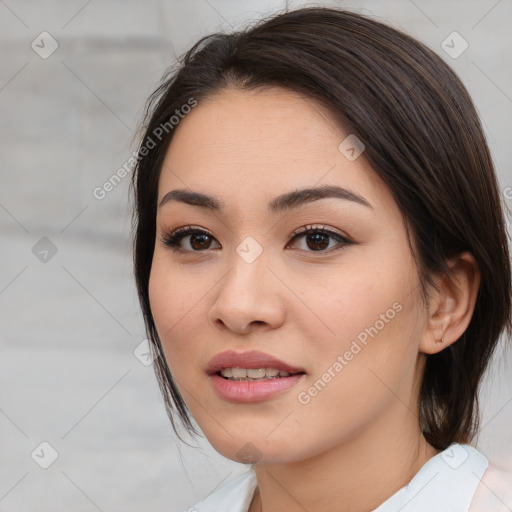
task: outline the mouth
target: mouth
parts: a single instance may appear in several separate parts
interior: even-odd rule
[[[209,375],[218,374],[226,378],[239,378],[243,379],[247,378],[258,379],[264,378],[287,377],[289,374],[306,373],[304,369],[284,362],[271,355],[256,351],[239,352],[233,351],[227,351],[219,354],[212,358],[207,366],[206,371]]]
[[[228,351],[219,354],[210,361],[206,371],[217,394],[221,398],[230,402],[256,402],[266,400],[274,397],[289,389],[306,378],[307,372],[303,369],[287,363],[267,354],[255,351],[243,352]]]
[[[234,381],[243,381],[252,382],[286,378],[295,375],[301,375],[306,373],[304,372],[290,372],[273,368],[245,368],[235,367],[233,368],[225,368],[215,373],[219,376],[227,380]]]

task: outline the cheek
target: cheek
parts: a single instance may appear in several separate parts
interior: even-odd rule
[[[375,285],[368,275],[360,274],[358,279],[346,276],[343,282],[331,282],[329,286],[330,300],[317,296],[318,304],[322,303],[321,317],[336,334],[324,331],[324,335],[308,343],[306,351],[312,364],[312,373],[304,386],[297,390],[295,416],[300,419],[301,431],[305,444],[319,443],[318,432],[322,430],[324,443],[346,438],[368,425],[397,402],[397,396],[406,404],[411,400],[419,335],[417,301],[419,297],[411,293],[411,282],[406,280],[381,286],[382,282]]]
[[[392,349],[416,323],[410,321],[412,316],[417,316],[418,312],[417,303],[419,299],[418,290],[418,278],[414,265],[400,258],[390,262],[384,262],[385,254],[380,253],[384,258],[374,265],[369,258],[354,258],[354,261],[330,272],[331,278],[320,291],[308,296],[308,303],[325,323],[331,335],[326,338],[323,347],[329,351],[349,349],[352,340],[358,340],[363,344],[370,339],[390,339],[388,344],[381,343],[382,348]]]
[[[201,295],[204,295],[204,290],[195,286],[191,280],[184,278],[184,273],[179,271],[170,263],[169,259],[162,255],[156,250],[153,260],[148,289],[150,305],[156,328],[162,343],[162,347],[172,373],[174,367],[178,370],[181,366],[181,361],[186,358],[194,344],[186,341],[194,338],[194,334],[191,329],[198,325],[193,318],[201,308]]]
[[[375,403],[380,393],[389,394],[379,378],[392,389],[400,389],[407,393],[412,384],[420,337],[425,321],[422,311],[419,281],[414,262],[407,252],[388,254],[381,250],[379,262],[366,258],[356,261],[332,274],[337,277],[325,284],[321,292],[311,296],[311,305],[326,325],[324,335],[310,341],[306,352],[313,353],[312,361],[315,378],[328,382],[317,405],[326,404],[333,400],[348,403],[355,397],[364,397],[367,404]]]

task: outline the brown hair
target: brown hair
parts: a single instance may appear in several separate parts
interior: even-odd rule
[[[440,450],[455,442],[469,442],[475,437],[478,425],[478,387],[502,332],[511,330],[511,279],[508,243],[500,197],[493,165],[477,113],[464,86],[452,70],[432,51],[406,34],[362,15],[338,9],[314,7],[300,9],[274,16],[237,33],[209,35],[198,41],[166,76],[147,102],[141,147],[147,146],[155,131],[193,98],[198,102],[231,85],[246,89],[268,86],[278,86],[302,93],[322,103],[335,115],[341,125],[366,144],[364,156],[390,189],[412,234],[424,297],[428,301],[427,289],[434,273],[449,272],[445,259],[464,251],[473,253],[481,273],[481,281],[474,313],[469,326],[460,339],[437,354],[427,356],[419,399],[421,426],[427,441]],[[170,128],[151,150],[139,156],[132,182],[135,200],[134,221],[134,259],[136,283],[148,335],[158,356],[153,366],[164,397],[167,412],[176,434],[175,411],[189,431],[197,433],[190,420],[189,412],[177,388],[164,358],[150,308],[148,286],[155,240],[155,227],[159,173],[173,134]]]

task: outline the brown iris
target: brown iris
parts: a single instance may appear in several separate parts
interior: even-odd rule
[[[211,238],[209,235],[203,234],[193,234],[191,235],[190,236],[190,244],[193,249],[198,250],[204,249],[208,249],[211,244]]]
[[[315,233],[313,234],[308,234],[306,237],[308,248],[313,249],[325,249],[329,244],[329,235],[321,233]]]

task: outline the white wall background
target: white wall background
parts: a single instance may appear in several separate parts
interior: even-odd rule
[[[88,0],[58,1],[0,0],[0,227],[1,231],[0,272],[0,512],[84,511],[181,511],[207,495],[219,484],[246,470],[246,466],[224,459],[202,439],[194,449],[178,443],[167,420],[151,366],[145,367],[132,352],[145,337],[131,273],[128,177],[101,201],[91,193],[123,165],[136,147],[130,145],[145,100],[168,65],[202,35],[220,29],[228,30],[287,6],[285,1],[272,0]],[[376,16],[424,41],[454,67],[468,87],[481,114],[498,170],[503,192],[511,185],[512,72],[511,37],[512,3],[508,0],[370,0],[357,2],[316,2],[320,5],[333,4]],[[478,446],[493,462],[512,468],[512,373],[509,355],[499,351],[482,395],[484,417]],[[470,45],[461,56],[453,60],[440,45],[453,30],[459,32]],[[45,30],[59,43],[56,51],[44,60],[31,48],[32,40],[41,54],[52,49],[48,36],[37,37]],[[47,441],[59,456],[47,470],[38,466],[52,461],[52,449],[39,443]],[[287,8],[299,7],[304,2],[290,1]]]

